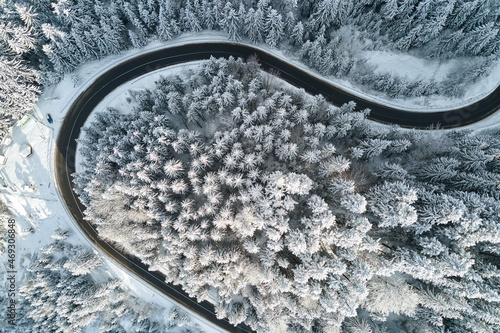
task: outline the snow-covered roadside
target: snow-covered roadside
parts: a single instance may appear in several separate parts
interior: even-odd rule
[[[419,58],[408,54],[392,52],[374,51],[364,52],[363,57],[369,65],[375,65],[375,74],[389,74],[404,80],[415,81],[419,80],[440,82],[444,80],[448,74],[454,70],[466,67],[469,60],[465,59],[452,59],[447,61],[431,60]],[[360,92],[365,95],[372,95],[378,102],[410,110],[423,111],[436,111],[461,107],[471,104],[485,97],[494,91],[500,84],[500,59],[492,68],[491,72],[476,82],[468,86],[463,97],[459,98],[455,98],[439,96],[427,96],[408,98],[389,98],[386,94],[373,91],[369,92],[365,91]],[[350,87],[358,92],[360,89],[354,86]],[[350,85],[348,81],[345,85]]]
[[[491,73],[468,88],[466,95],[462,98],[458,99],[439,97],[422,97],[402,99],[392,99],[381,93],[364,91],[346,80],[326,78],[304,64],[297,58],[283,51],[271,48],[264,44],[253,44],[248,41],[241,41],[291,63],[328,83],[345,90],[357,96],[379,103],[393,107],[414,111],[427,112],[451,109],[467,106],[488,95],[500,85],[500,60]],[[227,35],[219,32],[204,31],[199,33],[189,33],[168,42],[153,42],[141,49],[134,49],[122,52],[118,55],[112,55],[100,60],[87,63],[83,65],[57,85],[48,88],[41,97],[38,105],[40,109],[47,110],[59,110],[56,116],[61,117],[71,101],[75,99],[77,94],[92,84],[97,77],[111,67],[117,64],[140,54],[164,48],[191,43],[199,43],[215,41],[228,42]],[[441,78],[454,66],[456,61],[452,60],[446,65],[431,61],[426,61],[407,55],[393,53],[387,54],[374,53],[370,58],[380,71],[388,71],[392,68],[396,68],[400,72],[416,78],[420,75],[430,76]],[[73,78],[79,78],[80,82],[75,86]]]
[[[500,77],[500,60],[495,67],[495,70],[483,79],[472,85],[467,91],[466,95],[462,98],[456,99],[440,96],[429,96],[409,98],[400,98],[394,99],[389,97],[383,93],[372,91],[366,91],[346,80],[326,78],[305,65],[298,59],[290,61],[291,56],[276,50],[271,50],[267,47],[263,46],[258,47],[270,53],[294,64],[294,65],[327,82],[358,97],[380,104],[405,110],[419,112],[430,112],[441,111],[464,107],[474,103],[483,98],[495,90],[500,84],[498,77]],[[398,64],[403,71],[415,73],[411,66],[403,67],[404,61],[399,61]],[[447,65],[440,67],[435,67],[437,71],[447,71]],[[435,73],[435,75],[445,75],[440,73]],[[398,57],[398,55],[393,54],[393,56]]]
[[[367,60],[368,65],[372,65],[376,66],[375,74],[383,74],[388,73],[403,78],[411,80],[434,80],[438,82],[443,80],[450,72],[452,68],[459,65],[459,61],[455,60],[451,60],[444,62],[418,58],[408,54],[398,54],[393,52],[381,51],[365,51],[363,54],[363,58]]]
[[[112,278],[117,278],[135,295],[147,303],[153,303],[159,305],[165,309],[164,313],[168,313],[174,305],[184,310],[189,316],[192,323],[206,333],[219,332],[227,332],[216,326],[199,315],[178,304],[173,302],[168,298],[159,293],[134,275],[129,273],[113,261],[105,258],[104,262],[107,267],[108,276]],[[162,318],[156,318],[156,320],[160,322],[164,320],[165,316]]]

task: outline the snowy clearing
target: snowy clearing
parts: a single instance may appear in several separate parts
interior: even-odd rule
[[[458,65],[458,60],[451,60],[445,63],[433,60],[428,60],[415,57],[408,54],[399,54],[391,52],[377,51],[366,51],[363,57],[369,62],[367,63],[377,66],[376,73],[389,73],[404,78],[412,80],[432,80],[441,81],[446,78],[452,68]]]

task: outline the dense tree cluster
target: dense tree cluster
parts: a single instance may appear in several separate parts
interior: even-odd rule
[[[354,112],[354,104],[332,108],[319,96],[312,98],[300,92],[276,91],[253,63],[214,61],[186,78],[163,78],[155,90],[135,94],[139,107],[127,116],[115,111],[99,115],[82,142],[87,172],[76,176],[76,186],[102,236],[143,260],[200,299],[216,293],[218,314],[236,323],[244,321],[259,331],[335,330],[340,324],[345,331],[380,330],[390,315],[400,328],[413,332],[440,329],[487,332],[499,330],[499,217],[498,176],[500,151],[498,133],[484,134],[460,133],[436,136],[374,129],[364,121],[365,112]],[[142,47],[152,40],[169,40],[187,31],[222,30],[233,40],[246,39],[286,50],[323,74],[349,78],[369,88],[386,92],[389,96],[462,95],[467,84],[483,76],[499,56],[499,3],[492,0],[393,0],[249,1],[191,0],[186,1],[8,0],[0,2],[0,140],[13,122],[31,111],[43,86],[55,82],[81,64],[132,47]],[[113,304],[117,291],[96,285],[88,275],[98,263],[91,253],[67,247],[64,231],[55,235],[55,247],[67,248],[69,258],[45,252],[31,272],[23,306],[25,331],[54,330],[49,319],[68,330],[107,317],[100,304]],[[410,81],[377,73],[359,58],[362,52],[371,50],[389,50],[437,59],[472,57],[471,66],[454,71],[444,82]],[[52,307],[69,298],[62,282],[72,283],[72,301],[59,312],[44,313],[36,306],[48,299]],[[141,332],[157,325],[143,318],[136,322]],[[98,302],[107,299],[91,310],[85,295],[95,296]]]
[[[94,222],[100,235],[166,275],[167,281],[182,285],[187,292],[201,300],[215,294],[217,314],[235,324],[243,321],[259,332],[334,332],[341,328],[348,332],[383,330],[388,320],[407,332],[439,331],[444,328],[454,331],[491,332],[500,329],[500,219],[500,141],[498,133],[458,132],[439,134],[375,127],[366,120],[367,111],[356,111],[353,102],[339,107],[330,105],[320,96],[308,96],[301,90],[279,90],[268,74],[262,73],[254,59],[231,59],[212,59],[186,75],[158,79],[155,89],[135,92],[133,98],[135,105],[131,113],[112,110],[98,114],[79,143],[84,160],[84,171],[75,175],[75,190],[87,207],[86,216]]]
[[[92,330],[103,332],[141,332],[158,333],[177,328],[176,332],[202,333],[197,325],[193,325],[185,312],[175,306],[168,312],[154,304],[146,303],[132,295],[125,289],[121,287],[119,280],[100,277],[102,270],[97,268],[101,265],[99,257],[88,249],[72,245],[64,240],[68,234],[68,230],[57,230],[53,237],[57,240],[42,249],[40,253],[33,256],[31,265],[26,269],[26,279],[17,291],[16,303],[16,319],[14,327],[5,321],[1,331],[44,332],[85,332]],[[4,319],[9,299],[3,291],[0,295],[1,313]]]
[[[201,0],[175,1],[143,0],[138,1],[120,0],[69,0],[49,1],[7,0],[0,3],[0,123],[4,132],[16,119],[30,111],[37,100],[41,84],[51,84],[81,64],[132,47],[142,47],[152,40],[169,40],[184,32],[198,32],[204,30],[223,30],[232,40],[248,39],[253,42],[286,49],[323,74],[349,78],[369,88],[386,92],[391,96],[416,96],[438,94],[452,96],[462,96],[466,85],[485,74],[498,57],[500,41],[499,28],[499,4],[495,1],[461,0],[445,1],[423,0],[368,0],[358,1],[336,0],[306,1],[248,0],[243,1]],[[361,53],[367,50],[389,50],[413,53],[420,57],[443,59],[462,57],[474,57],[473,64],[468,68],[457,68],[444,82],[422,81],[409,81],[389,75],[373,75],[373,69],[364,63]]]

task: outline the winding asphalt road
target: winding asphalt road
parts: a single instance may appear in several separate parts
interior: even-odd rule
[[[75,154],[77,146],[76,140],[88,116],[103,98],[120,85],[149,72],[171,65],[191,61],[207,59],[211,56],[218,57],[227,57],[232,56],[245,58],[256,54],[264,70],[275,69],[281,78],[298,87],[302,87],[311,94],[322,94],[329,102],[338,105],[355,100],[358,109],[372,109],[369,118],[384,123],[397,124],[403,127],[426,129],[438,126],[442,128],[456,128],[476,122],[494,113],[500,106],[500,87],[482,100],[463,108],[441,112],[422,113],[405,111],[388,107],[365,100],[341,90],[318,78],[298,68],[256,48],[247,45],[227,42],[198,43],[168,48],[140,55],[132,59],[117,65],[102,75],[86,90],[82,93],[71,106],[64,120],[56,142],[55,175],[58,187],[69,211],[90,240],[97,246],[120,264],[161,292],[174,299],[218,326],[231,332],[252,332],[250,328],[244,325],[235,327],[226,320],[220,320],[215,317],[213,305],[208,302],[197,303],[178,287],[164,282],[164,277],[161,273],[148,271],[148,267],[135,258],[121,253],[110,244],[101,240],[92,225],[84,219],[84,207],[78,199],[72,188],[72,175],[75,171]]]

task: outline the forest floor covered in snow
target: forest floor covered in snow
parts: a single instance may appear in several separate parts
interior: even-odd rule
[[[419,58],[411,55],[401,53],[377,51],[364,52],[363,58],[370,64],[376,66],[376,74],[389,74],[396,77],[410,81],[417,81],[419,80],[440,82],[445,80],[447,75],[451,73],[453,69],[464,67],[471,61],[467,59],[451,59],[447,61],[431,60]],[[363,94],[372,95],[378,101],[382,103],[410,110],[431,111],[437,111],[465,106],[485,97],[494,91],[499,86],[500,68],[500,62],[498,61],[491,72],[481,79],[467,87],[465,95],[459,98],[454,98],[438,96],[428,96],[408,98],[398,98],[394,99],[390,98],[383,93],[371,91],[362,92],[356,87],[350,87]],[[351,86],[347,82],[346,85]]]

